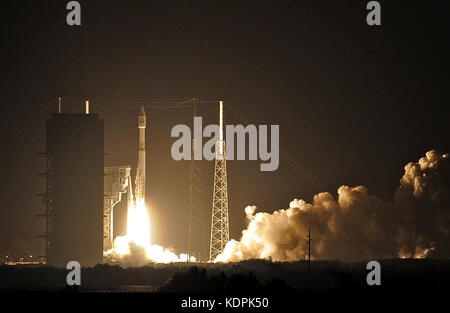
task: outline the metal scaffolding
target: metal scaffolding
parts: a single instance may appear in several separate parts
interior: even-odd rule
[[[104,250],[108,250],[112,248],[113,242],[113,210],[115,205],[121,201],[121,197],[123,193],[127,192],[127,188],[130,181],[130,174],[131,166],[115,166],[111,167],[105,167],[104,170],[105,175],[104,178],[104,193],[105,191],[104,206],[103,231],[103,246]]]
[[[38,175],[45,176],[46,180],[46,193],[36,195],[42,197],[42,201],[45,206],[45,213],[36,215],[37,217],[41,217],[45,218],[45,234],[36,236],[45,240],[45,256],[39,256],[39,258],[43,258],[46,264],[51,253],[52,242],[51,241],[51,233],[52,227],[51,220],[53,208],[53,173],[54,175],[52,158],[46,153],[39,153],[39,155],[45,155],[46,159],[46,171],[43,173],[38,173]]]
[[[209,260],[212,261],[222,252],[226,244],[229,240],[229,229],[228,206],[227,181],[227,168],[226,164],[225,141],[223,138],[223,102],[220,100],[220,132],[219,139],[216,144],[216,157],[215,161],[214,184],[213,199],[211,223],[210,254]]]

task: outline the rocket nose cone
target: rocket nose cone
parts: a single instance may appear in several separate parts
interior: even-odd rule
[[[139,116],[145,116],[146,114],[145,115],[145,110],[143,105],[141,105],[140,110]]]

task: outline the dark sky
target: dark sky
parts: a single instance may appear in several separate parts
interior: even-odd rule
[[[70,27],[66,24],[66,1],[12,1],[1,5],[2,32],[0,55],[2,112],[0,116],[1,140],[0,256],[9,251],[10,246],[37,254],[41,243],[33,237],[44,231],[43,222],[33,217],[44,209],[35,194],[44,192],[44,179],[35,174],[44,170],[44,161],[35,154],[45,150],[45,118],[55,111],[58,96],[63,97],[63,109],[81,112],[83,99],[89,99],[105,122],[105,165],[137,164],[136,105],[114,105],[115,101],[142,101],[156,99],[224,99],[253,124],[280,124],[280,148],[315,177],[321,184],[320,190],[335,193],[340,185],[365,185],[373,193],[386,200],[391,200],[406,163],[415,161],[431,148],[446,152],[450,151],[449,94],[449,6],[447,2],[382,1],[382,27],[369,27],[366,23],[366,1],[80,1],[82,9],[82,26]],[[154,227],[153,234],[155,243],[182,249],[185,243],[189,172],[189,162],[174,162],[170,156],[170,129],[177,124],[190,122],[191,112],[187,109],[173,110],[148,110],[148,192]],[[228,163],[231,236],[238,239],[245,224],[244,206],[252,203],[265,212],[286,207],[294,197],[310,201],[317,190],[282,159],[276,172],[259,172],[259,161],[232,161]],[[213,162],[204,162],[205,206],[210,209],[213,178]],[[201,108],[208,123],[216,123],[217,108],[208,104]],[[227,108],[224,116],[228,124],[241,123]]]

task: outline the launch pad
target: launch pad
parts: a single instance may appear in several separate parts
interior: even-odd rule
[[[199,261],[212,261],[223,249],[229,239],[228,208],[228,201],[226,181],[226,171],[225,142],[223,138],[223,104],[220,100],[220,117],[221,135],[216,147],[217,151],[216,162],[223,165],[216,168],[213,198],[213,205],[211,225],[211,238],[209,251],[207,256],[204,243],[197,254],[198,259],[193,257],[192,240],[193,213],[202,211],[202,201],[196,193],[201,192],[201,178],[199,166],[193,157],[191,161],[191,184],[188,211],[188,237],[187,254],[176,255],[172,252],[161,247],[151,245],[149,235],[149,223],[145,222],[149,217],[145,205],[146,183],[146,115],[144,105],[140,106],[137,121],[139,143],[138,148],[138,157],[135,180],[131,179],[131,165],[123,165],[103,167],[103,192],[97,192],[97,196],[102,196],[102,220],[80,220],[76,225],[92,225],[92,229],[102,230],[100,236],[93,236],[101,239],[101,243],[95,253],[92,251],[91,255],[104,255],[130,253],[129,248],[123,249],[124,244],[128,245],[131,241],[143,243],[148,258],[152,259],[149,254],[159,253],[162,258],[154,257],[155,260],[169,260],[173,262],[194,260]],[[74,242],[67,245],[65,260],[77,260],[84,265],[101,263],[101,258],[93,263],[85,260],[77,259],[77,255],[70,252],[71,247],[76,246],[85,247],[89,239],[83,239],[83,242],[77,242],[75,231],[71,231],[66,222],[62,229],[58,216],[62,216],[60,212],[61,208],[54,204],[60,201],[53,201],[59,197],[64,197],[69,192],[59,188],[64,185],[58,179],[58,188],[56,188],[55,173],[64,173],[64,180],[71,183],[70,191],[80,189],[86,182],[78,178],[84,165],[82,156],[80,160],[71,158],[70,173],[66,173],[60,169],[61,164],[53,151],[48,149],[49,153],[45,153],[47,160],[47,170],[44,174],[47,178],[47,190],[45,194],[41,195],[46,206],[46,212],[40,216],[46,217],[46,232],[43,237],[46,241],[46,263],[61,266],[66,265],[62,259],[57,262],[52,263],[52,257],[61,252],[62,246],[58,244],[55,230],[64,229],[66,233],[57,235],[61,238],[71,237]],[[114,229],[114,207],[123,200],[123,193],[127,193],[127,234],[119,239],[122,249],[116,249]],[[98,115],[89,112],[90,106],[89,101],[85,101],[85,112],[76,114],[72,113],[63,113],[61,99],[59,97],[57,113],[53,115],[55,119],[63,121],[77,116],[81,119],[90,120]],[[63,143],[73,146],[78,152],[89,151],[93,149],[78,149],[80,144],[74,135],[60,135]],[[198,99],[192,98],[193,118],[198,114]],[[77,216],[84,219],[86,216],[78,214],[77,210],[73,209],[73,215],[67,211],[64,216]],[[48,129],[48,140],[51,144],[51,134],[55,132]],[[220,245],[217,244],[217,234],[227,234],[225,237],[220,235]],[[68,127],[61,122],[60,127],[77,129],[77,127]],[[67,148],[62,148],[61,152],[62,158]],[[141,240],[135,236],[149,237]],[[89,140],[87,135],[81,140]],[[72,199],[71,203],[77,203],[76,199]],[[90,212],[99,212],[90,208]],[[195,148],[195,138],[192,144]],[[218,224],[217,216],[221,218]],[[103,147],[102,143],[96,147]],[[221,187],[217,188],[219,182]]]

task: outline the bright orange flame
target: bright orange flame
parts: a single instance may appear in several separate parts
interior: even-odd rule
[[[160,246],[151,244],[150,235],[150,227],[148,210],[143,199],[138,199],[135,204],[132,200],[128,205],[127,222],[127,235],[116,237],[114,241],[114,247],[106,252],[105,251],[105,256],[112,256],[120,258],[131,253],[130,248],[130,243],[134,243],[139,246],[145,249],[145,255],[148,261],[160,263],[181,262],[186,262],[188,258],[187,254],[180,254],[178,257],[176,254],[169,250]],[[195,257],[191,257],[190,261],[195,261]]]

